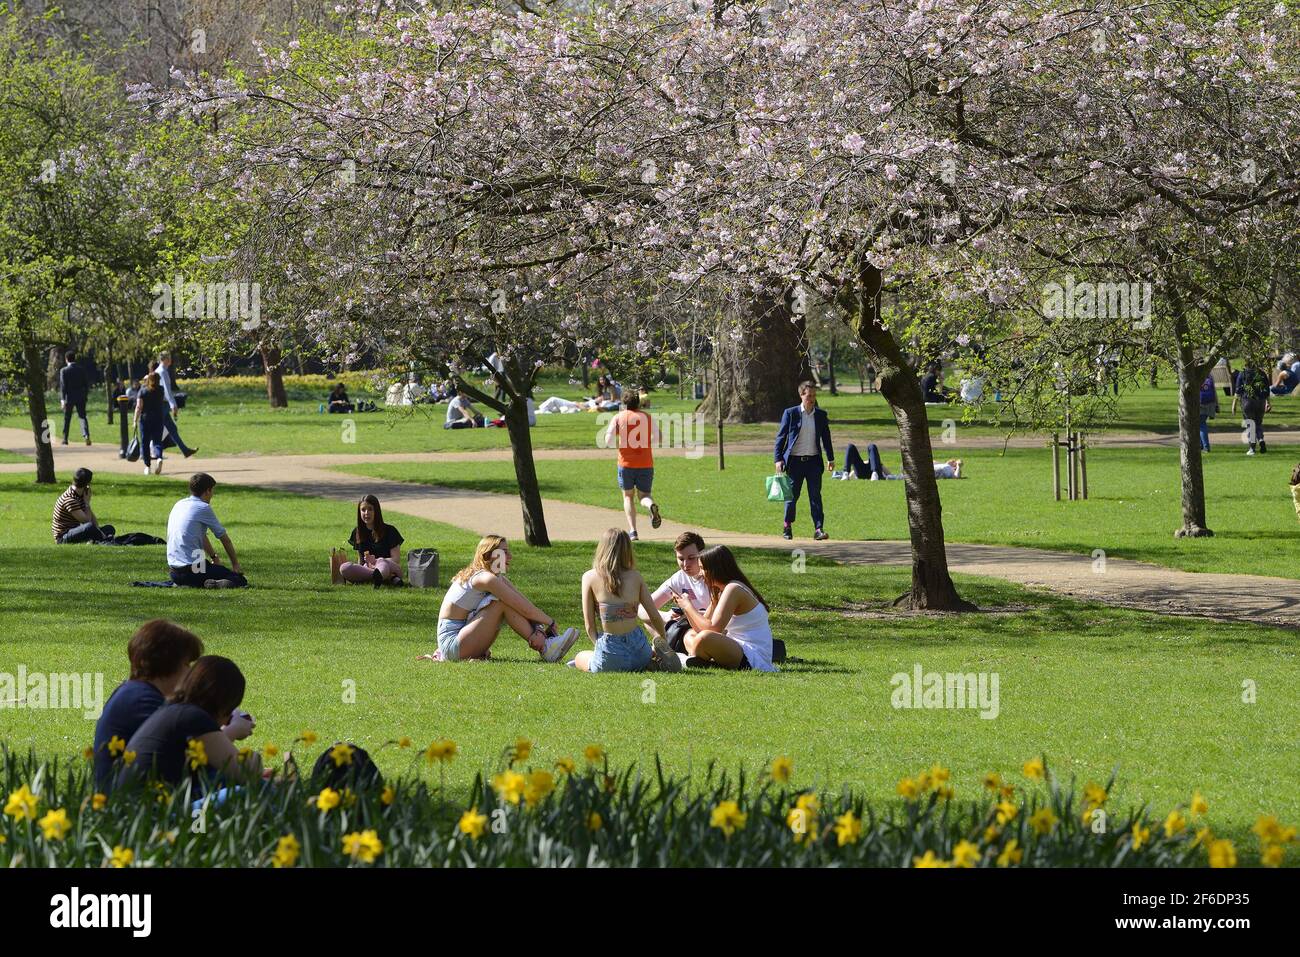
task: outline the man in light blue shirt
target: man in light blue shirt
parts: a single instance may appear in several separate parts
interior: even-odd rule
[[[167,534],[167,557],[171,579],[176,585],[187,587],[225,588],[244,587],[248,585],[229,535],[217,518],[210,504],[216,481],[207,473],[195,473],[189,481],[190,496],[177,502],[169,514]],[[216,554],[207,536],[209,529],[222,544],[230,561],[230,568],[216,564]]]

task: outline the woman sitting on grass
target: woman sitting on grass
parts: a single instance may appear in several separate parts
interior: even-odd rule
[[[655,632],[654,653],[664,670],[681,670],[680,660],[666,643],[663,619],[636,565],[630,535],[624,531],[610,527],[603,535],[595,550],[592,568],[584,574],[581,582],[585,625],[588,636],[595,645],[595,651],[581,651],[570,664],[581,671],[645,671],[652,658],[651,645],[639,620],[638,609],[643,610],[650,628]]]
[[[420,655],[417,660],[449,661],[487,659],[504,621],[549,663],[560,661],[577,638],[577,628],[569,628],[562,634],[557,633],[555,620],[529,601],[505,576],[512,558],[507,539],[498,535],[487,535],[480,539],[472,562],[453,577],[440,608],[437,630],[438,651],[432,655]]]
[[[689,620],[691,628],[684,639],[687,652],[699,660],[698,664],[710,664],[729,669],[742,670],[777,671],[772,662],[773,638],[768,617],[767,603],[749,581],[726,546],[718,545],[704,550],[700,555],[700,564],[712,599],[708,611],[702,614],[694,608],[688,597],[674,592],[673,599]]]
[[[372,582],[376,589],[386,583],[401,585],[401,560],[400,547],[404,539],[395,527],[384,522],[380,503],[375,495],[366,495],[358,502],[356,525],[348,542],[358,553],[358,562],[346,561],[346,553],[340,549],[331,549],[331,580],[334,585],[343,582]]]
[[[221,729],[229,724],[244,695],[246,684],[244,677],[234,662],[224,657],[208,655],[199,658],[189,670],[171,700],[149,716],[128,741],[125,749],[137,755],[125,772],[134,780],[146,779],[153,775],[173,786],[178,786],[188,776],[217,777],[235,783],[259,781],[262,774],[260,757],[255,750],[242,760],[231,740]]]
[[[333,387],[328,397],[328,412],[335,414],[344,414],[352,412],[354,407],[349,397],[344,383],[340,382]]]

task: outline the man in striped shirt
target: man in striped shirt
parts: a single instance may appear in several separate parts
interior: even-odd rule
[[[52,521],[52,531],[56,545],[100,541],[113,537],[115,530],[111,525],[100,526],[90,504],[93,471],[81,467],[75,472],[73,483],[64,491],[55,504]]]

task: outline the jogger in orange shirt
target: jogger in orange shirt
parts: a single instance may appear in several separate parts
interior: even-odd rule
[[[635,387],[625,390],[624,409],[614,416],[605,434],[605,446],[618,445],[618,483],[622,493],[624,511],[628,521],[630,539],[637,540],[636,513],[637,494],[640,493],[640,504],[650,512],[652,528],[658,529],[662,523],[661,511],[651,495],[654,469],[653,448],[658,442],[658,427],[649,414],[641,410],[639,392]]]

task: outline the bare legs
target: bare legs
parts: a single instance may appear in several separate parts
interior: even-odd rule
[[[459,632],[459,651],[461,660],[483,657],[498,636],[503,620],[513,630],[527,641],[534,650],[541,651],[543,640],[541,634],[525,616],[498,600],[492,602]]]
[[[623,491],[623,508],[628,524],[629,532],[635,535],[637,531],[636,519],[637,515],[636,507],[638,491],[635,489]],[[655,516],[656,507],[653,497],[649,494],[645,494],[639,500],[642,507]],[[658,528],[658,522],[653,526]]]
[[[743,649],[739,643],[725,635],[714,631],[697,632],[691,629],[684,637],[684,643],[688,654],[716,664],[724,668],[738,669],[745,660]]]
[[[347,582],[360,583],[372,581],[374,572],[378,570],[381,574],[383,581],[387,582],[400,577],[400,568],[397,563],[387,558],[376,559],[374,567],[348,560],[347,553],[340,549],[331,549],[330,558],[330,573],[332,585]]]

